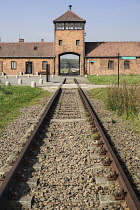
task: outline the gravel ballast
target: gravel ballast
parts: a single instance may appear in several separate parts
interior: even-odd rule
[[[1,147],[0,152],[0,168],[4,166],[8,157],[13,154],[14,149],[18,146],[19,141],[23,139],[26,134],[27,133],[28,133],[32,125],[32,128],[36,123],[39,117],[42,113],[45,107],[45,106],[41,105],[46,101],[47,103],[47,99],[41,99],[41,104],[39,104],[26,107],[20,109],[21,115],[19,115],[17,119],[7,125],[4,129],[0,138],[0,143]]]
[[[94,99],[90,98],[90,99],[95,111],[98,113],[98,116],[104,127],[107,132],[107,134],[110,138],[122,161],[125,165],[127,169],[127,175],[129,171],[129,173],[133,180],[136,186],[136,188],[140,193],[140,135],[134,132],[130,125],[125,122],[119,117],[115,114],[105,109],[104,106],[103,102],[99,100],[94,98]],[[19,140],[24,136],[30,127],[42,112],[43,106],[41,105],[36,105],[27,107],[21,109],[22,114],[13,122],[6,126],[1,137],[0,138],[0,143],[1,147],[0,152],[0,168],[4,165],[6,160],[10,155],[17,145]]]
[[[126,174],[134,181],[136,190],[140,193],[140,135],[136,133],[130,123],[128,123],[122,120],[122,118],[104,108],[104,103],[98,99],[92,98],[90,96],[90,100],[94,109],[98,116],[102,124],[106,131],[107,135],[114,146],[114,148],[117,152],[120,159],[122,163],[126,169]],[[89,96],[89,94],[86,95]]]

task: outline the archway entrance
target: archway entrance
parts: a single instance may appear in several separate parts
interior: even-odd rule
[[[72,54],[68,53],[70,54],[63,54],[59,56],[59,74],[62,75],[72,76],[75,75],[79,75],[80,73],[79,66],[80,68],[80,56],[76,54]]]

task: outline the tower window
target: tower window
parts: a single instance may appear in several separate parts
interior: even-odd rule
[[[65,30],[63,29],[68,30],[84,30],[84,23],[78,22],[67,22],[63,23],[59,22],[61,23],[56,23],[55,25],[55,29],[58,30]]]
[[[56,30],[64,30],[64,23],[56,23]]]
[[[82,23],[75,23],[75,29],[82,30],[84,29],[84,24]]]
[[[76,45],[80,45],[80,40],[76,40]]]
[[[108,68],[109,70],[113,70],[114,68],[114,61],[110,61],[109,59],[108,64]]]
[[[65,29],[69,29],[69,24],[67,23],[65,23]]]
[[[37,50],[37,46],[34,46],[34,50]]]
[[[68,23],[65,23],[65,28],[66,30],[70,30],[74,29],[74,22],[70,23],[66,22]]]
[[[59,45],[62,46],[62,40],[59,40]]]
[[[124,61],[124,69],[130,69],[130,62],[128,61]]]
[[[67,29],[74,29],[74,23],[69,23],[69,27],[68,25],[69,28]]]

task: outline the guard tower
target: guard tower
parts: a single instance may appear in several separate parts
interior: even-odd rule
[[[61,55],[70,54],[74,54],[79,56],[79,70],[81,75],[84,75],[84,64],[85,48],[84,31],[86,20],[83,19],[74,13],[71,9],[72,6],[70,4],[70,9],[65,13],[58,18],[53,21],[54,25],[54,33],[55,61],[55,74],[59,75],[60,73],[60,57]]]

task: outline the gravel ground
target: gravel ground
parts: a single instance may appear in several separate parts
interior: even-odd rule
[[[120,118],[116,115],[104,109],[104,105],[100,100],[96,99],[90,99],[94,108],[97,112],[100,119],[103,124],[104,128],[106,129],[107,133],[110,137],[112,142],[113,142],[114,146],[117,150],[122,161],[125,163],[126,167],[134,181],[137,187],[137,189],[140,193],[140,135],[136,134],[131,127],[131,125],[126,123]],[[26,107],[21,109],[22,113],[19,117],[18,119],[8,125],[5,129],[0,139],[0,143],[1,147],[0,152],[0,166],[1,168],[4,164],[7,158],[12,152],[17,145],[18,141],[24,136],[26,132],[33,123],[33,121],[37,119],[38,115],[42,112],[42,105],[33,105],[35,106]],[[86,82],[86,78],[82,79],[82,83]],[[112,118],[115,122],[116,123],[112,123]]]
[[[0,168],[5,165],[7,158],[11,156],[9,155],[12,155],[15,148],[18,144],[21,139],[23,139],[26,134],[30,128],[32,126],[36,123],[35,122],[42,113],[45,107],[45,106],[42,105],[49,100],[49,96],[48,99],[41,99],[40,102],[42,104],[39,104],[27,107],[21,108],[20,110],[22,114],[16,119],[12,122],[7,125],[3,131],[2,135],[0,138],[0,146],[1,144],[0,153]]]
[[[131,123],[127,123],[127,122],[122,120],[122,118],[111,112],[105,109],[104,104],[102,101],[94,98],[94,99],[90,97],[90,100],[94,109],[98,115],[98,116],[106,131],[118,154],[120,158],[126,169],[126,172],[129,177],[133,180],[135,184],[135,188],[138,192],[140,194],[140,135],[135,132]],[[86,82],[87,78],[78,78],[79,83],[88,83],[89,85],[90,81]],[[89,98],[89,91],[85,91],[85,92]],[[139,194],[139,197],[140,199],[140,195]]]
[[[32,205],[32,210],[42,209],[55,210],[53,209],[66,210],[86,210],[90,209],[95,210],[101,210],[108,209],[121,210],[128,209],[125,202],[115,201],[113,194],[119,191],[120,189],[117,182],[108,182],[107,177],[112,171],[111,167],[106,167],[102,165],[102,161],[105,157],[99,155],[100,148],[96,146],[97,141],[92,139],[92,134],[91,125],[85,115],[85,110],[81,101],[77,90],[73,89],[63,89],[62,94],[54,112],[49,125],[43,131],[41,136],[37,138],[40,145],[38,157],[38,161],[33,155],[29,161],[35,163],[33,166],[35,170],[32,173],[31,179],[39,180],[38,185],[29,185],[27,191],[21,192],[21,196],[25,195],[24,200],[26,196],[33,197],[34,201]],[[18,189],[16,186],[15,190],[19,196],[20,192],[17,190],[20,188],[17,182]],[[22,209],[24,209],[31,204],[26,202]],[[21,198],[19,202],[22,205],[23,200]],[[27,182],[31,182],[30,177]],[[27,165],[30,167],[26,171],[31,168],[31,165]],[[13,203],[9,203],[10,206]]]
[[[104,103],[101,101],[97,99],[90,98],[90,100],[94,109],[98,115],[98,116],[104,127],[107,132],[107,134],[110,138],[112,143],[113,143],[114,147],[117,151],[117,152],[120,157],[120,158],[126,167],[126,170],[127,174],[130,173],[130,177],[133,179],[137,189],[140,194],[140,135],[137,134],[133,129],[133,128],[130,123],[125,122],[119,117],[115,114],[109,111],[104,108]]]

